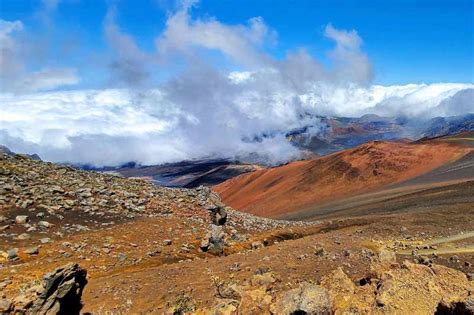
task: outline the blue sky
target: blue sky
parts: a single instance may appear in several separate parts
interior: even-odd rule
[[[303,47],[311,54],[324,63],[329,63],[327,53],[335,44],[323,36],[325,26],[330,23],[339,29],[356,30],[363,41],[362,49],[368,56],[374,70],[373,83],[387,85],[413,83],[452,82],[473,82],[474,17],[472,0],[376,1],[277,1],[265,0],[255,1],[203,0],[189,12],[193,18],[214,18],[227,25],[244,24],[250,17],[261,16],[267,26],[277,33],[275,44],[265,46],[265,51],[276,58],[284,58],[286,52]],[[65,66],[78,68],[82,79],[80,87],[95,87],[107,84],[104,74],[96,66],[111,51],[104,38],[104,18],[112,3],[117,9],[116,23],[122,31],[132,36],[140,48],[151,53],[154,49],[154,40],[164,29],[167,18],[177,7],[176,3],[162,0],[120,1],[80,0],[61,0],[55,11],[48,14],[48,24],[42,19],[44,8],[42,1],[22,0],[0,0],[0,19],[9,21],[20,20],[24,26],[24,34],[35,35],[36,40],[46,40],[50,42],[44,60],[55,66]],[[35,69],[43,60],[36,60],[27,65]],[[163,69],[163,73],[168,73],[169,69]],[[159,66],[155,72],[160,72]]]

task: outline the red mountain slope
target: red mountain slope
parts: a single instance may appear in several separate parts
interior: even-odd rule
[[[240,210],[263,216],[276,217],[306,208],[316,204],[377,189],[387,184],[396,183],[419,175],[434,169],[444,164],[459,159],[472,149],[444,143],[421,143],[381,142],[377,141],[364,144],[358,147],[311,160],[293,162],[283,166],[261,170],[241,175],[226,181],[214,187],[228,205]]]

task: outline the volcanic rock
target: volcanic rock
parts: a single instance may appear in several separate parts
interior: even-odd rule
[[[24,224],[28,222],[29,218],[28,216],[24,215],[19,215],[15,217],[15,222],[18,224]]]
[[[79,314],[80,310],[82,307],[81,298],[83,290],[87,282],[87,271],[76,264],[69,264],[62,267],[58,268],[52,272],[45,275],[43,284],[44,290],[31,308],[31,312],[35,314]]]
[[[332,314],[332,305],[329,293],[326,289],[316,285],[308,283],[302,283],[299,287],[283,293],[274,306],[275,313],[288,314],[303,314],[324,315],[328,315]]]

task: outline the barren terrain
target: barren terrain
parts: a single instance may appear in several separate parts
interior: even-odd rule
[[[286,216],[292,212],[299,211],[320,205],[324,203],[360,194],[378,190],[390,184],[400,183],[462,158],[471,152],[472,148],[443,142],[430,143],[370,142],[353,149],[347,150],[324,157],[311,160],[293,162],[286,165],[253,172],[236,177],[214,187],[228,205],[240,210],[258,215],[273,217]]]
[[[428,180],[414,184],[400,184],[346,199],[341,205],[334,201],[333,207],[287,213],[289,221],[267,219],[236,211],[222,203],[217,195],[208,188],[185,189],[156,187],[144,179],[129,179],[92,172],[78,171],[71,168],[33,160],[29,156],[5,156],[1,158],[0,256],[0,306],[9,311],[27,309],[45,273],[71,262],[77,263],[87,271],[88,282],[82,294],[83,313],[101,314],[113,312],[119,314],[141,313],[160,314],[185,313],[215,314],[290,314],[295,312],[381,314],[433,314],[464,309],[472,303],[474,263],[474,181],[463,178],[437,185]],[[402,156],[410,178],[419,171],[464,155],[467,149],[442,143],[429,148],[396,143],[397,149],[386,154]],[[385,148],[394,144],[374,143],[350,152],[358,161],[373,157],[379,146]],[[423,156],[430,154],[435,161],[424,167],[405,155],[414,151]],[[467,162],[463,160],[434,169],[432,175]],[[388,167],[381,175],[407,179]],[[295,164],[315,163],[302,161]]]

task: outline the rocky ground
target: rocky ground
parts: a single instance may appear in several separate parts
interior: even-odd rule
[[[184,189],[161,188],[141,179],[129,179],[42,162],[20,155],[1,155],[0,163],[0,312],[55,312],[63,306],[76,305],[70,313],[78,312],[77,298],[82,298],[82,312],[128,314],[132,313],[271,314],[431,314],[436,312],[444,314],[473,308],[473,223],[474,211],[472,204],[461,203],[413,212],[307,222],[270,220],[238,212],[222,204],[218,196],[208,188]],[[87,285],[81,280],[87,270]]]

